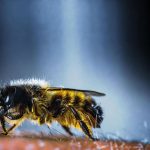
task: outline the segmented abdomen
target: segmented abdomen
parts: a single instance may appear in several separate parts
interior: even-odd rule
[[[96,105],[95,100],[90,96],[82,92],[70,91],[66,91],[65,90],[61,91],[53,92],[50,102],[49,109],[52,114],[53,117],[55,118],[59,118],[64,119],[60,117],[62,117],[62,115],[65,119],[66,120],[61,122],[65,122],[65,126],[67,123],[72,125],[75,126],[75,123],[78,127],[78,123],[75,120],[72,114],[69,109],[71,107],[75,108],[76,110],[79,114],[84,122],[86,122],[86,123],[89,128],[94,127],[100,127],[100,125],[103,119],[103,112],[101,107]]]

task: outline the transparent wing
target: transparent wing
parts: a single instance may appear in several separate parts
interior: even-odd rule
[[[62,90],[68,91],[66,90],[71,91],[84,92],[85,94],[93,96],[106,96],[104,95],[106,94],[95,91],[88,90],[74,89],[70,88],[56,87],[51,87],[46,90],[51,91],[60,91],[58,90],[64,91]]]

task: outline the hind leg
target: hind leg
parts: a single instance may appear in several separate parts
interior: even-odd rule
[[[70,130],[70,128],[64,125],[61,125],[64,130],[71,136],[73,136],[73,134]]]
[[[95,140],[96,140],[91,134],[85,122],[81,120],[81,118],[78,112],[72,107],[70,109],[74,116],[77,120],[79,122],[80,126],[83,131],[90,139]]]

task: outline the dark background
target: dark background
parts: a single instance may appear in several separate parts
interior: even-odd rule
[[[11,80],[23,78],[40,78],[48,80],[52,85],[57,86],[61,85],[74,88],[89,89],[105,92],[107,96],[96,102],[101,102],[104,109],[105,117],[104,121],[102,125],[102,129],[94,131],[98,135],[111,133],[124,138],[134,140],[150,141],[150,65],[148,51],[150,47],[149,28],[149,22],[150,18],[148,14],[148,5],[147,1],[138,0],[134,1],[108,0],[31,0],[0,0],[0,82],[2,84]],[[25,123],[21,129],[24,130],[30,127],[30,123]],[[61,127],[54,125],[56,129]],[[44,130],[42,127],[38,130]]]

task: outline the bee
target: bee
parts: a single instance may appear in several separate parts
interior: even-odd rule
[[[69,88],[55,87],[51,87],[48,82],[43,80],[29,79],[27,80],[22,80],[12,81],[8,84],[0,88],[0,121],[1,127],[3,131],[3,134],[7,135],[11,131],[20,125],[24,120],[28,119],[35,122],[40,125],[45,124],[49,126],[54,121],[59,123],[62,127],[69,135],[74,136],[69,127],[74,127],[83,131],[86,136],[93,140],[95,140],[94,136],[93,138],[92,128],[100,128],[101,123],[103,120],[103,112],[101,106],[97,105],[93,97],[96,96],[103,96],[106,94],[98,92],[87,90],[73,89]],[[10,124],[10,128],[6,127],[6,123]]]

